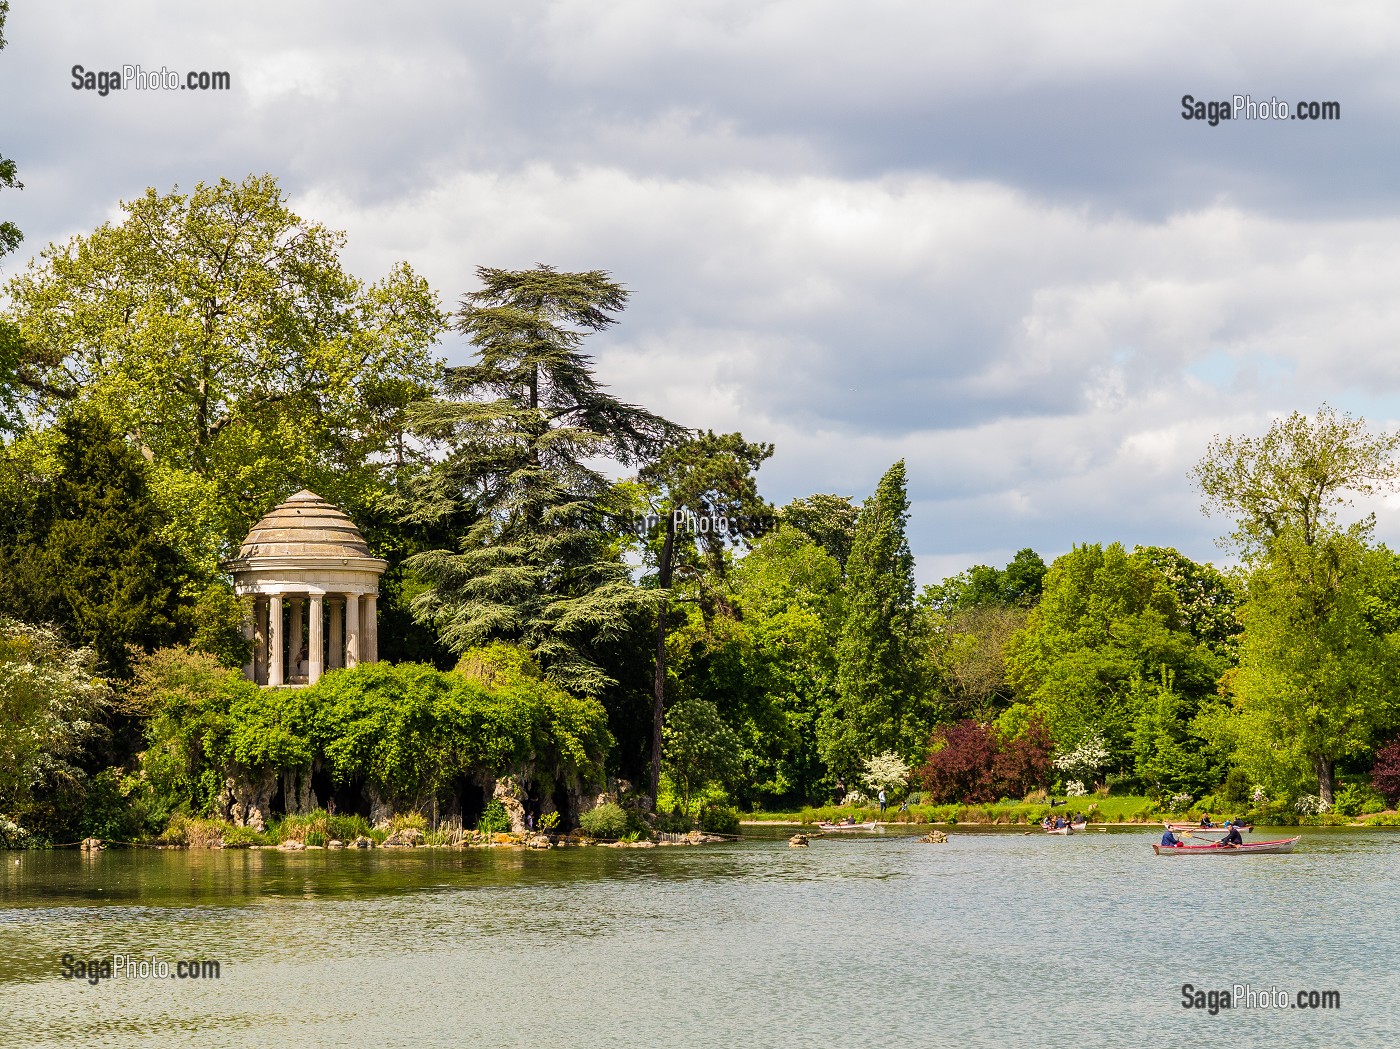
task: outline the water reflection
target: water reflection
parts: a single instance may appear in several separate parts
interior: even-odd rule
[[[954,830],[947,845],[924,845],[906,836],[816,840],[810,849],[788,849],[783,837],[703,848],[286,853],[267,851],[0,854],[0,1044],[431,1045],[607,1046],[1022,1045],[1147,1044],[1186,1045],[1219,1028],[1180,1009],[1180,983],[1216,986],[1241,981],[1339,988],[1350,1007],[1339,1016],[1255,1015],[1230,1023],[1231,1044],[1393,1044],[1400,1033],[1389,1011],[1366,1007],[1400,994],[1392,943],[1400,933],[1393,831],[1305,831],[1303,848],[1292,856],[1158,860],[1147,846],[1155,835],[1140,828],[1067,838]],[[60,979],[57,959],[65,950],[94,957],[117,953],[221,960],[224,974],[216,983],[108,982],[96,987]]]

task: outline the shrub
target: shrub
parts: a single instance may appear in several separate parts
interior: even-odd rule
[[[485,807],[478,821],[477,829],[485,834],[503,833],[511,830],[511,821],[508,813],[503,803],[498,799],[492,799]]]
[[[1051,746],[1048,734],[1040,720],[1032,717],[1025,725],[1020,735],[1013,738],[1007,737],[995,726],[983,726],[970,719],[937,729],[931,741],[931,754],[915,774],[926,790],[923,800],[937,802],[990,803],[1003,796],[1020,797],[1043,784],[1049,769]]]
[[[225,848],[244,848],[254,845],[268,844],[267,836],[250,827],[244,827],[229,825],[224,825],[221,836]]]
[[[1369,786],[1361,784],[1347,784],[1336,793],[1332,810],[1337,814],[1349,817],[1356,817],[1366,811],[1366,805],[1374,806],[1369,811],[1374,812],[1384,810],[1384,802]]]
[[[618,839],[628,832],[630,821],[627,812],[614,802],[607,802],[583,814],[580,820],[580,825],[585,832],[592,837],[606,839]]]
[[[727,835],[738,835],[740,827],[740,816],[736,809],[724,806],[707,806],[700,812],[700,827],[705,833]]]
[[[404,813],[392,816],[389,822],[391,831],[408,830],[415,830],[426,831],[428,826],[426,817],[418,812]]]
[[[656,828],[662,832],[684,834],[694,829],[694,820],[686,814],[677,806],[669,813],[658,815],[656,822]]]
[[[1376,760],[1371,773],[1372,787],[1392,805],[1400,803],[1400,738],[1377,750]]]
[[[550,811],[542,816],[536,823],[536,829],[543,833],[549,833],[557,829],[560,823],[561,818],[558,811]]]

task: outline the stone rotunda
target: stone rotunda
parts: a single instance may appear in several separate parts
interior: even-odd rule
[[[372,556],[361,533],[347,515],[309,490],[301,490],[270,511],[252,528],[236,556],[220,566],[232,574],[236,593],[253,599],[252,620],[245,628],[254,643],[253,661],[244,668],[245,678],[265,686],[315,683],[325,670],[377,661],[376,601],[380,578],[388,562]]]

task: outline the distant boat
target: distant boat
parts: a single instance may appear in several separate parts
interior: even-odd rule
[[[1191,855],[1216,855],[1289,853],[1300,839],[1301,835],[1292,838],[1265,842],[1249,843],[1237,846],[1227,847],[1218,844],[1202,845],[1165,846],[1160,844],[1153,844],[1154,851],[1158,856]]]
[[[1072,825],[1067,825],[1059,828],[1050,828],[1046,829],[1045,833],[1055,835],[1069,835],[1073,833],[1075,829]]]
[[[1176,832],[1193,831],[1191,832],[1224,833],[1229,829],[1222,825],[1214,825],[1206,827],[1194,823],[1164,822],[1165,827]],[[1253,828],[1252,824],[1239,823],[1235,825],[1244,833],[1252,832]]]
[[[879,825],[875,822],[849,824],[818,822],[817,827],[824,832],[840,832],[871,831],[876,829]]]

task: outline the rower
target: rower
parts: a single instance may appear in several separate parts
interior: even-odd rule
[[[1200,822],[1200,827],[1206,829],[1210,829],[1214,827],[1214,825],[1209,815],[1204,815]]]
[[[1217,844],[1221,847],[1237,847],[1243,845],[1242,837],[1238,827],[1232,823],[1227,825],[1228,829],[1225,835]]]
[[[1160,843],[1161,847],[1181,847],[1184,843],[1177,838],[1171,828],[1168,825],[1163,834]]]

